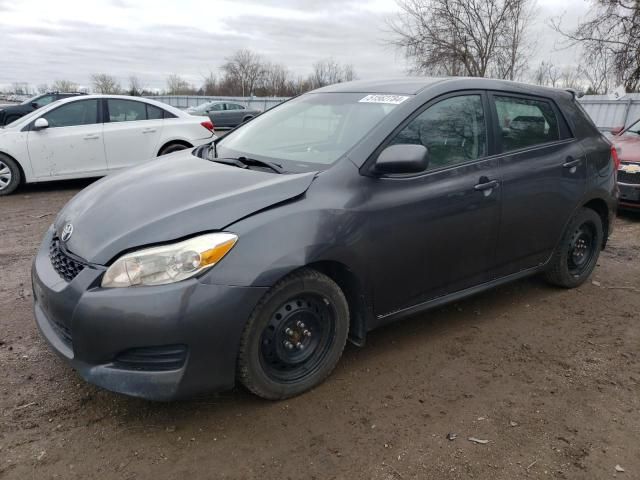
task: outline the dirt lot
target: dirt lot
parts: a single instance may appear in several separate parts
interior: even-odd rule
[[[538,279],[525,280],[371,333],[364,349],[348,346],[342,361],[327,382],[312,392],[289,401],[274,403],[262,401],[241,390],[170,404],[149,403],[116,395],[87,385],[46,347],[32,319],[29,267],[41,237],[59,209],[86,181],[25,188],[19,194],[0,201],[0,479],[39,479],[262,478],[469,479],[569,478],[573,479],[640,478],[640,215],[618,218],[616,231],[591,281],[573,292],[550,288]],[[484,445],[471,442],[469,436],[490,441]],[[457,434],[455,441],[446,439],[449,432]],[[616,474],[616,464],[627,470]]]

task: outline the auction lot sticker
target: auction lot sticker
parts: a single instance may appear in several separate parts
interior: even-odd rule
[[[396,104],[394,105],[400,104],[409,98],[408,96],[394,95],[368,95],[360,100],[359,99],[359,103],[371,103],[392,104]]]

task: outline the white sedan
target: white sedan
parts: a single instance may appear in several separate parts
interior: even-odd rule
[[[112,95],[85,95],[60,100],[31,113],[0,129],[0,195],[10,194],[22,183],[102,176],[114,171],[134,165],[151,158],[209,142],[215,138],[211,121],[190,115],[166,104],[142,98]]]

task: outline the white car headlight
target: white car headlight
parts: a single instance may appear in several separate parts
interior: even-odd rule
[[[102,280],[101,286],[107,288],[158,285],[173,283],[189,278],[211,267],[221,260],[232,248],[238,239],[237,235],[222,232],[202,235],[174,244],[148,248],[124,255],[116,260],[107,270]]]

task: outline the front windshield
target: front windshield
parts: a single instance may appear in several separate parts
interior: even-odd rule
[[[638,120],[638,121],[626,130],[623,134],[623,136],[629,136],[638,137],[640,134],[640,120]]]
[[[27,105],[31,104],[31,103],[36,101],[40,96],[41,95],[37,95],[35,96],[30,98],[22,102],[21,105]]]
[[[293,99],[260,115],[247,124],[223,137],[216,145],[218,157],[247,157],[282,163],[286,170],[308,170],[332,164],[346,153],[389,113],[408,97],[393,95],[372,95],[364,93],[310,93]]]

